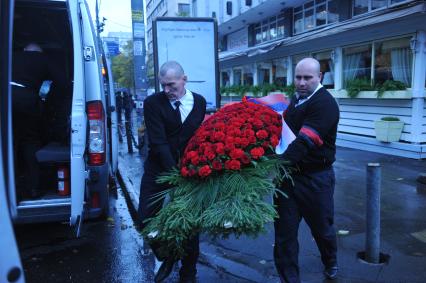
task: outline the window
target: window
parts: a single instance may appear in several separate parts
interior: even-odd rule
[[[191,5],[187,4],[178,3],[178,14],[181,16],[189,16],[190,14],[190,6]]]
[[[380,42],[374,44],[375,53],[374,64],[374,82],[381,84],[387,80],[391,80],[403,82],[407,87],[411,87],[413,56],[410,46],[410,38],[401,38],[398,39]]]
[[[354,0],[353,3],[353,16],[355,16],[359,15],[379,9],[385,8],[390,6],[393,5],[405,2],[410,2],[406,0]]]
[[[253,73],[251,64],[243,67],[243,85],[249,85],[249,86],[253,85]]]
[[[280,15],[272,17],[268,19],[264,19],[264,20],[258,23],[254,24],[252,32],[252,37],[253,35],[255,45],[271,40],[274,40],[279,38],[283,38],[285,34],[284,23],[284,15],[280,13]]]
[[[197,17],[197,0],[192,0],[192,15],[193,17]]]
[[[221,74],[221,86],[226,86],[226,87],[230,86],[230,80],[229,71],[222,71]]]
[[[241,68],[237,68],[233,70],[233,85],[242,85],[242,70]]]
[[[406,37],[395,39],[375,42],[371,44],[354,47],[343,48],[343,77],[345,84],[349,80],[365,78],[375,84],[383,84],[386,80],[399,81],[403,83],[408,87],[411,87],[412,77],[413,55],[410,46],[410,37]],[[372,54],[376,55],[372,59]]]
[[[294,8],[293,13],[294,34],[296,34],[313,29],[313,28],[322,26],[336,22],[339,20],[338,7],[338,0],[317,0],[315,1],[310,1],[298,7]]]
[[[287,67],[286,61],[287,63],[286,59],[277,59],[272,61],[272,77],[273,83],[279,86],[286,86],[287,82],[287,70],[286,65]]]
[[[364,78],[370,80],[371,78],[371,67],[372,49],[372,45],[371,44],[367,45],[362,45],[362,46],[343,48],[343,79],[345,86],[347,81]]]
[[[317,59],[319,61],[320,65],[320,70],[322,74],[322,77],[321,82],[323,86],[327,88],[332,89],[334,88],[334,63],[331,58],[332,51],[326,51],[322,52],[316,53],[313,54],[313,58]]]
[[[272,64],[270,63],[259,63],[257,67],[257,84],[260,85],[266,84],[270,83],[270,71],[271,73]]]

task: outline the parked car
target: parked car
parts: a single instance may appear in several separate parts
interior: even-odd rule
[[[109,183],[114,179],[117,168],[117,121],[115,113],[115,99],[113,91],[113,83],[107,56],[102,50],[102,45],[98,41],[86,1],[82,0],[54,1],[28,0],[15,0],[13,36],[13,50],[20,50],[28,42],[39,43],[50,60],[60,67],[63,85],[51,88],[43,103],[43,145],[35,154],[40,167],[42,196],[35,198],[30,198],[17,194],[22,190],[21,177],[23,173],[20,167],[19,152],[9,164],[16,164],[14,173],[16,186],[9,186],[8,191],[11,216],[14,223],[31,223],[69,220],[78,237],[83,219],[107,216],[109,204]]]

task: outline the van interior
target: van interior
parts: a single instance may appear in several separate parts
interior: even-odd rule
[[[31,195],[26,189],[26,160],[25,145],[15,133],[16,126],[15,122],[23,117],[16,117],[15,109],[12,109],[13,113],[14,155],[16,192],[18,205],[23,205],[27,202],[45,200],[52,200],[64,198],[69,198],[70,190],[69,168],[70,162],[70,118],[72,101],[73,81],[73,45],[70,22],[66,1],[36,1],[15,1],[15,8],[13,34],[12,68],[22,68],[22,66],[13,66],[13,58],[15,53],[23,50],[28,43],[36,43],[41,47],[51,65],[55,66],[56,72],[55,77],[60,77],[60,80],[47,80],[32,93],[38,97],[38,105],[33,105],[40,110],[41,116],[40,122],[37,128],[40,139],[35,154],[39,170],[39,195]],[[13,93],[15,89],[12,81],[12,100],[14,99]]]

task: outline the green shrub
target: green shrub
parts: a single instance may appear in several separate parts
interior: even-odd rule
[[[377,85],[377,87],[376,87],[378,91],[377,96],[378,98],[382,97],[385,91],[406,90],[406,86],[403,82],[399,81],[390,80],[386,80],[382,85]]]
[[[397,117],[391,116],[385,116],[387,117],[382,117],[381,120],[384,121],[399,121],[401,120]]]
[[[365,91],[374,90],[374,88],[371,84],[370,80],[366,78],[358,78],[360,79],[355,79],[346,81],[346,88],[348,97],[353,98],[357,97],[360,91]]]

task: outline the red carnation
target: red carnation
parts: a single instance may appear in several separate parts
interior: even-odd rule
[[[200,160],[200,159],[198,155],[196,155],[191,158],[191,163],[194,165],[198,165]]]
[[[216,160],[215,159],[212,163],[212,165],[213,169],[217,171],[221,171],[223,168],[222,163],[220,161]]]
[[[264,155],[264,149],[261,147],[256,147],[252,149],[251,148],[250,153],[253,158],[254,159],[258,159]]]
[[[225,150],[224,145],[223,143],[215,143],[215,150],[217,154],[221,155],[225,154]]]
[[[237,160],[227,160],[225,163],[225,168],[229,170],[239,170],[241,167],[241,163]]]
[[[205,165],[203,166],[199,169],[198,173],[200,177],[206,177],[211,174],[212,171],[210,167],[208,166],[210,165]]]
[[[213,136],[214,140],[219,141],[223,141],[225,137],[225,136],[224,132],[220,131],[221,132],[215,132]]]
[[[270,142],[271,140],[271,144],[274,148],[275,147],[279,144],[279,139],[278,137],[274,135],[274,136],[271,137]]]
[[[189,175],[189,171],[187,167],[185,167],[185,166],[181,168],[181,174],[182,176],[187,177]]]
[[[233,159],[237,159],[241,158],[244,154],[244,151],[238,148],[234,148],[236,149],[231,150],[229,154],[229,156]]]
[[[256,137],[260,139],[264,139],[268,137],[268,132],[264,130],[260,130],[256,132]]]
[[[251,162],[250,158],[246,155],[244,154],[240,159],[242,163],[246,165],[250,163]]]

